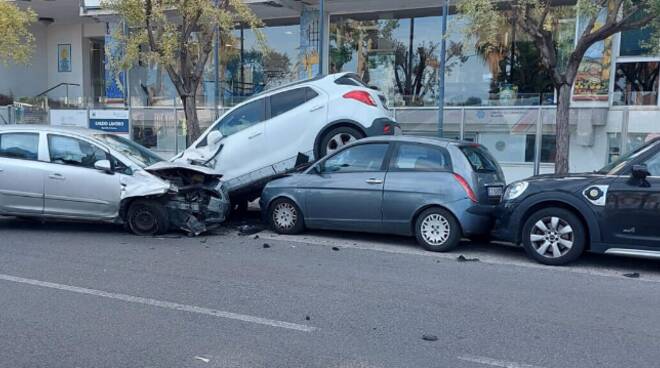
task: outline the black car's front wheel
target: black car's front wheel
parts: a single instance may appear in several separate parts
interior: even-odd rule
[[[279,198],[274,201],[269,208],[268,216],[272,229],[276,232],[282,234],[296,234],[302,232],[304,229],[304,222],[302,213],[296,204],[288,198]]]
[[[458,222],[450,212],[444,209],[435,207],[424,210],[417,218],[415,225],[415,235],[419,244],[427,250],[438,252],[443,252],[450,251],[458,245],[461,238],[462,232]]]
[[[533,259],[543,264],[552,265],[563,265],[576,260],[584,252],[586,240],[584,226],[578,217],[570,211],[560,208],[546,208],[531,214],[523,227],[522,240],[526,253]]]

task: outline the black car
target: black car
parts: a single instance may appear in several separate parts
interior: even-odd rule
[[[586,250],[593,252],[620,255],[660,258],[660,138],[657,138],[598,171],[586,174],[552,175],[543,175],[512,183],[506,189],[501,203],[496,212],[496,222],[493,234],[494,238],[523,245],[528,255],[540,263],[552,265],[561,265],[575,260]]]

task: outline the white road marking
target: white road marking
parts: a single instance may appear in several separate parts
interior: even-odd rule
[[[311,332],[317,330],[316,327],[274,320],[253,316],[189,305],[129,295],[67,285],[25,278],[4,274],[0,274],[0,280],[66,291],[124,301],[126,302],[147,305],[162,308],[199,314],[263,325],[305,332]]]
[[[598,269],[593,266],[579,267],[559,267],[542,265],[529,260],[521,260],[507,259],[503,257],[497,258],[491,255],[482,253],[475,253],[469,250],[462,252],[460,247],[450,253],[439,253],[426,251],[420,248],[402,245],[388,244],[376,241],[353,240],[346,238],[332,238],[327,236],[311,235],[283,235],[266,232],[261,232],[260,239],[291,242],[309,245],[324,246],[337,246],[335,247],[405,255],[411,255],[451,260],[455,260],[461,254],[467,257],[478,257],[481,264],[513,266],[534,269],[541,269],[556,272],[564,272],[620,279],[624,279],[621,273],[629,272],[623,269],[617,270],[604,270]],[[642,277],[634,280],[643,282],[660,283],[660,278]],[[493,247],[505,245],[492,244]]]
[[[210,359],[199,356],[195,356],[194,358],[195,360],[199,360],[205,363],[209,363],[210,361]]]
[[[469,362],[496,367],[507,368],[544,368],[539,366],[519,363],[515,362],[499,360],[486,357],[467,355],[457,357],[457,359]]]

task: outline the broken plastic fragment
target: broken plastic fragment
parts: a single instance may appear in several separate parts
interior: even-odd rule
[[[460,254],[457,258],[457,261],[460,262],[479,262],[479,259],[477,258],[466,258],[465,256],[461,255]]]
[[[264,249],[270,248],[270,245],[268,243],[264,243],[263,246]]]
[[[640,276],[640,274],[636,272],[632,273],[628,273],[622,275],[625,277],[632,278],[639,278]]]
[[[423,340],[428,341],[437,341],[438,339],[438,337],[436,335],[424,334],[422,337]]]
[[[332,250],[334,251],[338,251],[341,249],[337,247],[332,247]]]

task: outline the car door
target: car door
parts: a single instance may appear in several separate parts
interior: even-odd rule
[[[623,175],[615,179],[610,186],[607,195],[603,230],[606,243],[619,244],[632,247],[660,248],[660,149],[639,161],[646,166],[650,175],[643,181],[633,179],[628,175]]]
[[[306,193],[305,220],[311,227],[365,231],[382,231],[382,199],[385,174],[385,161],[389,146],[389,143],[367,143],[349,147],[332,156],[315,167],[316,171],[307,178],[305,186]]]
[[[411,219],[417,210],[427,205],[448,202],[456,199],[450,185],[455,180],[452,176],[449,154],[444,148],[425,144],[407,143],[399,143],[394,151],[385,181],[383,199],[383,226],[391,232],[405,234],[411,232]]]
[[[0,133],[0,213],[11,214],[42,214],[44,205],[44,163],[39,161],[39,147],[40,137],[39,133],[26,132]]]
[[[269,121],[265,128],[266,142],[268,149],[268,154],[272,161],[278,163],[276,167],[277,171],[282,171],[294,167],[298,153],[308,154],[312,159],[315,140],[320,130],[325,126],[327,118],[327,96],[309,87],[301,87],[277,93],[269,97]]]
[[[119,209],[121,190],[120,175],[95,169],[94,165],[97,161],[110,159],[110,155],[102,148],[88,141],[78,137],[56,134],[47,134],[48,149],[50,161],[47,165],[44,189],[45,193],[45,199],[44,214],[52,216],[87,219],[107,219],[116,217]]]
[[[266,98],[261,98],[239,107],[227,115],[211,129],[218,130],[223,137],[219,144],[222,148],[216,158],[215,169],[222,174],[228,188],[240,185],[240,181],[247,175],[259,175],[259,171],[268,166],[271,162],[268,155],[264,133],[266,121]],[[204,139],[200,144],[205,145]]]

